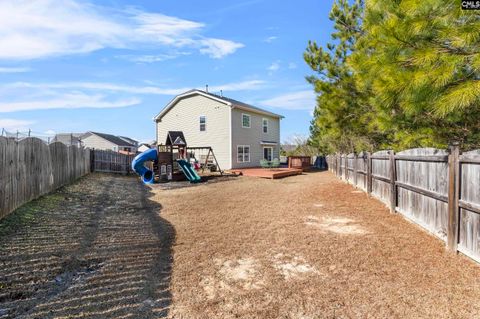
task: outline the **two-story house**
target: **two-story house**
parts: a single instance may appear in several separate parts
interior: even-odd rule
[[[280,145],[280,120],[284,116],[226,97],[217,95],[200,90],[191,90],[177,96],[167,104],[165,108],[153,119],[156,123],[157,144],[164,144],[169,131],[182,131],[189,146],[202,147],[208,146],[212,147],[221,168],[226,169],[250,167],[259,167],[261,159],[272,160],[279,157]]]

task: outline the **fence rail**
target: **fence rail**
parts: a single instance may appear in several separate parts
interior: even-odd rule
[[[380,151],[372,154],[365,152],[358,154],[339,154],[327,156],[328,169],[344,180],[367,192],[380,200],[388,206],[392,212],[398,212],[446,242],[448,249],[455,251],[460,251],[466,255],[480,262],[480,150],[471,151],[461,154],[458,145],[452,145],[448,151],[431,148],[422,148],[406,150],[396,154],[392,151]]]
[[[72,182],[77,178],[87,174],[90,170],[90,150],[73,146],[67,146],[59,142],[48,144],[37,138],[30,137],[17,141],[13,138],[0,137],[0,218],[5,216],[23,204],[62,186]]]

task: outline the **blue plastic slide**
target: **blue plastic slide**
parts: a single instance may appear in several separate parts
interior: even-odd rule
[[[146,184],[153,184],[154,180],[154,172],[144,166],[145,161],[156,161],[158,157],[157,150],[155,149],[151,149],[141,153],[134,158],[131,165],[133,170],[142,177],[142,181]]]
[[[201,179],[200,177],[188,162],[182,159],[178,159],[177,162],[182,170],[184,174],[191,183],[197,183],[201,181]]]

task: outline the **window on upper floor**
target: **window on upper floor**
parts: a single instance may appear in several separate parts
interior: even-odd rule
[[[264,118],[262,120],[262,127],[263,133],[268,133],[268,119]]]
[[[250,115],[246,114],[242,114],[242,127],[245,128],[250,128],[251,126],[251,119]]]
[[[206,116],[200,116],[199,119],[199,125],[200,131],[206,131]]]

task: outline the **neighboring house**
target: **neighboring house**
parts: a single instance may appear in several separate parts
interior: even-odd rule
[[[118,136],[103,133],[93,132],[90,131],[84,134],[81,138],[84,146],[90,148],[100,149],[105,150],[111,150],[117,152],[123,152],[136,153],[137,147],[134,143],[127,142],[125,138],[121,138]]]
[[[146,143],[140,143],[137,149],[138,153],[139,151],[140,153],[145,151],[151,149],[151,145]]]
[[[78,147],[83,145],[82,143],[81,136],[85,134],[83,133],[59,133],[54,136],[54,138],[49,142],[53,143],[54,142],[60,142],[68,146],[76,146]]]
[[[199,90],[191,90],[177,96],[155,117],[157,137],[157,144],[164,144],[169,131],[182,131],[189,146],[203,147],[208,146],[212,147],[221,169],[248,167],[259,167],[261,159],[272,160],[279,157],[280,145],[280,120],[283,116],[259,108],[245,103]]]

